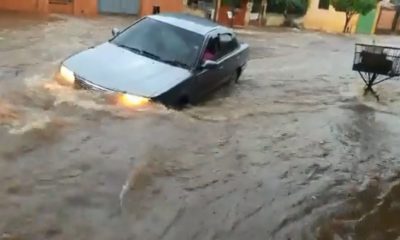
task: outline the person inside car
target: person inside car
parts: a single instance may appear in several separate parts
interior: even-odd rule
[[[211,39],[208,44],[204,53],[203,57],[203,61],[210,60],[215,60],[216,48],[216,43],[215,39]]]

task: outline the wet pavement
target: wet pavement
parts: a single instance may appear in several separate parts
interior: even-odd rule
[[[0,13],[0,182],[0,239],[191,239],[195,240],[238,239],[396,239],[400,236],[399,213],[400,196],[399,147],[400,85],[393,80],[378,87],[382,102],[377,103],[373,97],[362,97],[362,81],[351,69],[355,41],[371,42],[371,37],[330,35],[313,32],[279,31],[240,31],[241,39],[250,43],[252,58],[239,84],[226,87],[202,105],[179,111],[170,110],[158,105],[133,110],[110,105],[100,96],[59,86],[51,78],[62,59],[76,52],[106,40],[110,37],[112,27],[125,27],[134,20],[129,17],[106,17],[87,19],[53,16],[48,18]],[[376,37],[378,43],[396,43],[397,37]]]

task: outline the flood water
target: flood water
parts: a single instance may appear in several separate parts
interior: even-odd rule
[[[399,147],[400,85],[394,81],[385,83],[377,88],[382,97],[379,103],[371,96],[362,97],[362,81],[351,69],[355,41],[371,42],[368,36],[345,36],[287,30],[278,32],[239,30],[240,39],[251,45],[251,60],[239,84],[227,86],[201,105],[177,111],[155,104],[139,109],[128,109],[108,103],[103,96],[60,86],[54,83],[53,75],[62,59],[78,51],[107,40],[113,27],[123,28],[134,20],[129,17],[106,17],[84,19],[61,16],[41,17],[0,13],[0,182],[0,239],[211,239],[315,239],[319,240],[340,239],[398,239],[400,235],[399,213],[400,196]],[[396,37],[376,37],[379,43],[396,43]]]

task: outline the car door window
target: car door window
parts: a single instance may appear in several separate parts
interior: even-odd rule
[[[233,36],[230,34],[219,34],[218,36],[212,37],[210,38],[205,50],[203,54],[202,61],[208,60],[212,60],[216,61],[224,57],[232,52],[236,49],[237,49],[239,45],[237,39]]]
[[[211,37],[209,40],[203,55],[202,59],[203,61],[210,60],[217,60],[217,59],[219,56],[220,49],[219,42],[219,38],[217,37]]]
[[[221,34],[219,35],[220,47],[220,57],[223,57],[229,54],[234,51],[238,47],[238,43],[236,39],[230,34]]]

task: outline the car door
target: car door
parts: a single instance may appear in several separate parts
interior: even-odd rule
[[[215,34],[211,34],[208,38],[206,42],[205,47],[200,56],[201,58],[199,62],[199,65],[196,76],[196,85],[195,92],[196,98],[201,98],[205,95],[211,91],[215,89],[215,88],[219,83],[223,77],[224,73],[224,66],[217,62],[219,56],[221,56],[218,35],[216,32]],[[211,44],[215,50],[213,59],[208,59],[218,64],[212,69],[208,69],[200,67],[204,64],[205,60],[203,57]]]
[[[219,54],[220,54],[217,58],[217,63],[221,66],[221,70],[220,74],[222,75],[218,84],[223,84],[228,82],[232,80],[236,75],[236,69],[238,65],[238,57],[237,52],[239,48],[239,45],[233,33],[225,32],[218,35],[220,49]]]

